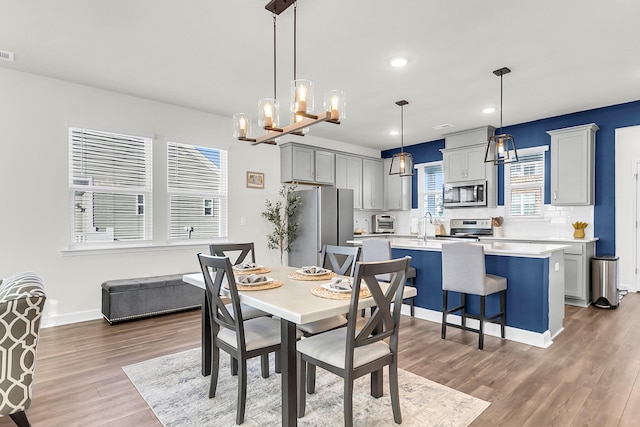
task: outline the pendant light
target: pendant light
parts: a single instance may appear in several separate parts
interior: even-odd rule
[[[502,117],[503,91],[503,75],[511,72],[510,68],[504,67],[494,71],[493,74],[500,77],[500,125],[499,134],[491,136],[488,141],[485,156],[485,162],[497,165],[518,162],[518,158],[517,151],[514,139],[512,135],[506,133],[502,133],[502,128],[503,124]]]
[[[251,138],[251,116],[244,113],[233,114],[233,134],[237,139],[250,142],[254,145],[264,143],[275,145],[277,138],[289,134],[304,136],[310,126],[323,122],[338,124],[345,119],[345,108],[346,104],[344,92],[337,90],[326,92],[324,99],[324,111],[318,115],[314,114],[314,85],[310,80],[298,79],[296,73],[296,64],[297,0],[272,0],[264,7],[273,14],[274,26],[274,98],[265,98],[259,101],[258,124],[266,133],[259,137]],[[294,4],[294,36],[293,40],[294,50],[294,79],[291,85],[291,97],[290,101],[291,125],[279,127],[279,103],[276,96],[276,16]]]
[[[403,149],[404,123],[404,106],[408,104],[408,101],[404,100],[396,101],[396,105],[401,106],[401,152],[393,155],[389,171],[389,175],[411,176],[414,174],[413,169],[413,158],[411,153],[405,153]]]

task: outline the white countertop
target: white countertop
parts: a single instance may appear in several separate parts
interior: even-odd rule
[[[484,245],[486,255],[493,255],[510,256],[536,258],[547,258],[553,252],[570,247],[568,245],[525,243],[496,242],[477,243]],[[441,251],[442,245],[453,242],[448,240],[440,240],[430,239],[425,242],[421,239],[417,238],[392,238],[391,241],[391,248],[418,250],[437,251]],[[358,245],[363,244],[359,239],[346,242],[351,244]]]
[[[521,241],[544,242],[559,242],[568,244],[575,243],[587,243],[599,241],[599,237],[588,237],[580,239],[569,237],[543,237],[537,236],[533,237],[531,236],[509,237],[503,237],[487,236],[485,237],[480,237],[480,240],[488,240],[503,241],[507,242],[512,241]]]
[[[407,233],[408,234],[396,233],[365,233],[363,234],[354,234],[354,239],[363,238],[381,237],[384,238],[396,238],[394,237],[407,238],[416,237],[418,236],[413,234]]]

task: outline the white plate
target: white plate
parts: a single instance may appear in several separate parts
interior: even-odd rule
[[[275,280],[272,278],[267,277],[266,280],[258,282],[248,283],[242,283],[239,281],[238,280],[237,285],[246,286],[257,286],[266,284],[271,282]]]
[[[313,273],[306,273],[301,269],[296,271],[298,272],[297,273],[307,276],[319,276],[328,274],[332,272],[332,271],[328,269],[324,269],[324,271],[323,272]]]
[[[239,266],[233,266],[232,268],[237,271],[241,271],[244,272],[257,270],[262,268],[264,266],[258,265],[254,266],[256,267],[250,268],[243,268],[238,265]]]
[[[351,289],[347,290],[337,289],[332,288],[330,285],[330,283],[325,283],[327,284],[322,284],[321,287],[328,290],[332,292],[343,293],[351,293]]]

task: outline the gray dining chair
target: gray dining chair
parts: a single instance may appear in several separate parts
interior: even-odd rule
[[[270,317],[264,317],[244,320],[240,305],[238,292],[231,264],[227,257],[220,257],[197,254],[205,282],[205,290],[208,302],[211,328],[211,352],[212,356],[211,377],[209,393],[210,398],[215,397],[219,370],[219,352],[221,348],[239,363],[236,424],[242,424],[244,419],[247,389],[247,360],[254,357],[261,356],[261,371],[263,379],[269,377],[268,354],[272,352],[279,353],[281,344],[280,321]],[[227,287],[233,309],[233,313],[229,310],[220,295],[223,284]]]
[[[379,371],[385,366],[389,365],[389,389],[395,423],[401,424],[401,415],[398,384],[398,337],[402,300],[409,260],[409,257],[385,261],[365,263],[357,262],[349,309],[347,326],[297,341],[298,394],[298,418],[304,417],[306,402],[305,370],[307,364],[320,367],[343,378],[344,382],[344,425],[349,427],[353,426],[353,388],[354,380],[364,375]],[[369,317],[362,328],[356,330],[360,289],[363,281],[369,289],[378,309]],[[389,282],[385,291],[375,276],[380,274],[389,274]]]
[[[499,323],[501,328],[501,338],[505,339],[506,313],[506,300],[507,278],[486,273],[484,248],[482,245],[463,242],[443,242],[442,249],[442,282],[443,292],[442,325],[441,339],[446,339],[446,328],[449,326],[478,333],[479,335],[478,348],[482,350],[484,341],[484,322]],[[485,312],[486,296],[500,292],[500,311],[492,316],[487,317]],[[480,296],[480,302],[479,315],[472,315],[467,312],[466,298],[467,294]],[[450,308],[448,306],[448,295],[450,291],[458,292],[461,296],[460,305]],[[461,325],[447,322],[447,315],[461,311]],[[467,317],[479,320],[479,329],[471,328],[465,325]]]
[[[255,263],[255,250],[253,241],[247,243],[217,243],[209,245],[210,252],[211,256],[225,257],[234,258],[236,259],[232,263],[233,266],[241,264],[250,256],[251,262]],[[266,316],[270,316],[269,314],[263,311],[245,304],[241,304],[240,306],[243,315],[243,319],[247,320],[258,317]],[[233,308],[229,303],[228,310],[233,310]]]
[[[359,258],[360,251],[360,247],[353,247],[329,245],[324,245],[322,252],[323,267],[330,269],[338,275],[349,276],[353,277],[355,270],[355,266]],[[307,337],[345,326],[347,323],[347,318],[343,315],[338,315],[329,318],[297,325],[297,328]],[[309,390],[313,390],[315,386],[315,381],[316,371],[314,365],[309,365],[307,371],[307,386]]]
[[[389,239],[371,238],[363,239],[362,248],[362,261],[367,262],[380,261],[392,259],[391,243]],[[409,282],[409,286],[413,287],[415,286],[416,270],[414,267],[409,267],[407,274],[407,279]],[[410,312],[411,318],[415,316],[414,296],[403,301],[406,304],[410,305]],[[378,280],[388,281],[388,275],[379,275]],[[362,315],[364,318],[364,310],[362,310]]]

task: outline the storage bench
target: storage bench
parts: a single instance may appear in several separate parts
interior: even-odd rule
[[[106,320],[111,324],[134,319],[152,316],[201,307],[204,297],[204,291],[197,287],[186,283],[182,281],[183,274],[150,277],[114,280],[105,281],[102,285],[102,313]]]

